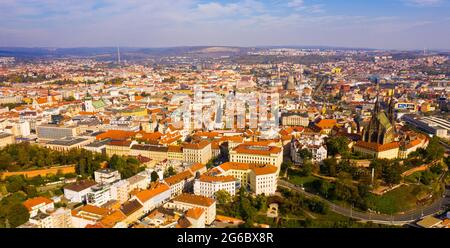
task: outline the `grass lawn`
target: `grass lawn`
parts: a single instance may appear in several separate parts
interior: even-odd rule
[[[319,179],[313,176],[302,177],[297,175],[289,175],[289,182],[290,182],[297,185],[302,185],[304,186],[308,184],[314,182],[312,181]]]
[[[410,210],[416,207],[416,203],[418,199],[417,196],[426,192],[430,190],[427,187],[422,185],[406,185],[401,187],[384,194],[383,196],[371,195],[368,199],[369,203],[373,206],[373,210],[388,214],[403,212]]]

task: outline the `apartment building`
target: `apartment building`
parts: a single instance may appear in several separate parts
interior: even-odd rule
[[[281,119],[282,121],[282,125],[285,126],[300,126],[307,127],[309,124],[309,118],[307,114],[291,113],[287,114],[283,114]]]
[[[130,155],[131,146],[135,144],[136,143],[135,141],[123,140],[113,140],[106,144],[106,154],[109,156],[117,155],[120,156],[126,156]]]
[[[56,140],[53,140],[45,144],[45,147],[58,151],[68,151],[72,149],[80,149],[91,142],[91,140],[83,138],[79,138],[69,137],[68,138],[64,138]]]
[[[49,210],[54,208],[54,202],[51,200],[45,197],[35,197],[27,200],[22,204],[28,209],[31,218],[32,217],[36,216],[39,212],[45,213],[48,209]]]
[[[230,151],[230,162],[246,163],[253,164],[271,164],[279,168],[283,161],[283,150],[281,147],[273,146],[266,146],[246,144],[241,144],[236,147]]]
[[[86,202],[91,205],[100,207],[107,203],[108,201],[112,200],[110,188],[111,186],[107,184],[103,184],[101,185],[99,184],[92,187],[91,188],[91,192],[86,193]]]
[[[116,200],[121,204],[127,201],[129,197],[129,191],[130,183],[126,180],[121,180],[116,182],[111,185],[111,199]]]
[[[10,144],[14,144],[15,143],[15,139],[14,135],[7,133],[0,133],[0,148],[2,148]]]
[[[181,161],[183,160],[183,148],[181,146],[171,145],[167,147],[169,148],[168,149],[167,156],[168,160],[172,160]]]
[[[64,197],[70,201],[71,202],[86,202],[86,197],[89,192],[91,192],[93,186],[97,185],[97,183],[93,181],[89,180],[83,180],[85,181],[81,181],[70,184],[64,187]]]
[[[165,160],[168,158],[168,147],[164,146],[157,145],[139,144],[135,144],[131,146],[129,155],[134,156],[143,156],[149,158],[150,158],[155,161],[158,162]]]
[[[116,170],[108,168],[103,168],[105,169],[101,169],[94,172],[94,178],[97,183],[102,184],[111,184],[121,179],[120,173]]]
[[[40,212],[36,215],[30,218],[29,221],[30,224],[34,226],[31,227],[44,228],[72,228],[73,226],[72,221],[71,210],[66,208],[59,208],[57,209],[49,209],[48,211],[44,212]]]
[[[157,184],[151,188],[146,190],[141,191],[137,193],[132,197],[131,196],[131,200],[137,200],[143,207],[143,213],[147,213],[156,208],[163,205],[166,202],[170,199],[171,195],[170,187],[166,184],[159,183],[161,184]]]
[[[77,126],[68,126],[53,124],[44,124],[36,127],[36,133],[38,138],[44,140],[56,140],[68,137],[74,137],[78,135],[78,130]]]
[[[277,167],[267,164],[266,165],[258,164],[239,163],[233,162],[228,162],[216,167],[220,171],[220,175],[231,176],[239,180],[243,187],[248,187],[253,192],[257,195],[261,194],[268,195],[272,195],[276,192],[277,186]]]
[[[192,181],[194,178],[194,174],[189,170],[187,170],[170,177],[163,180],[169,185],[171,193],[171,197],[174,197],[180,195],[188,186]]]
[[[240,187],[240,182],[232,176],[219,176],[201,175],[199,178],[194,180],[194,194],[203,196],[211,198],[215,198],[215,193],[220,190],[224,190],[228,192],[232,196],[234,196],[236,192],[236,189]]]
[[[208,141],[201,141],[197,143],[187,143],[183,144],[183,160],[187,162],[200,163],[205,164],[212,158],[212,154],[211,145]]]
[[[166,204],[165,207],[174,209],[184,211],[188,210],[192,208],[200,208],[204,210],[206,214],[205,219],[205,224],[208,225],[212,224],[216,217],[216,202],[214,199],[198,195],[188,194],[184,193],[176,197]]]

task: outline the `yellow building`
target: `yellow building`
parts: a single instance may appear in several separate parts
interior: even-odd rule
[[[168,147],[157,145],[147,145],[135,144],[131,146],[129,155],[134,156],[143,156],[149,158],[158,162],[165,160],[168,158]]]
[[[358,141],[353,147],[354,151],[366,155],[376,158],[381,159],[395,159],[399,157],[399,151],[400,145],[398,142],[394,142],[386,144],[381,145],[381,144],[365,142],[363,141]]]
[[[212,157],[212,154],[211,143],[210,143],[206,141],[201,141],[198,143],[187,143],[183,144],[183,160],[187,162],[190,162],[206,164]]]
[[[255,164],[270,164],[274,165],[279,169],[283,160],[283,148],[275,146],[259,146],[255,145],[241,144],[236,147],[229,152],[230,158],[230,162],[246,163]]]
[[[250,186],[250,189],[257,195],[262,194],[267,195],[271,195],[276,192],[277,184],[277,167],[267,164],[254,164],[242,163],[228,162],[223,164],[216,168],[221,171],[221,175],[227,176],[231,176],[235,178],[240,181],[243,187]]]
[[[106,144],[106,154],[109,156],[115,155],[122,156],[126,156],[130,155],[131,145],[132,147],[133,142],[131,141],[126,140],[124,141],[112,141]]]
[[[135,109],[130,109],[122,111],[121,114],[123,116],[130,116],[139,117],[143,117],[148,115],[147,109],[145,108],[137,108]]]
[[[0,133],[0,148],[7,146],[7,145],[15,143],[15,139],[14,135],[7,133]]]
[[[182,148],[183,147],[179,146],[171,145],[173,146],[168,146],[168,150],[167,154],[168,160],[173,160],[182,161],[183,159],[183,153]]]

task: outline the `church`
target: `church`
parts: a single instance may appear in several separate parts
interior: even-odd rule
[[[425,137],[418,137],[418,134],[414,140],[409,138],[405,139],[403,134],[398,133],[396,129],[395,112],[394,113],[395,104],[393,96],[390,98],[387,111],[381,108],[379,93],[373,110],[371,119],[368,125],[363,130],[362,135],[362,139],[356,142],[356,143],[353,147],[354,151],[374,158],[383,159],[390,159],[405,158],[410,153],[419,148],[425,148],[429,140]],[[379,87],[377,83],[378,93],[379,91]]]

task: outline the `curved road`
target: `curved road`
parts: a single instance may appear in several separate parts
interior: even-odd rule
[[[319,199],[327,203],[332,211],[345,216],[363,221],[370,221],[376,223],[384,224],[401,225],[405,224],[421,219],[422,217],[435,214],[446,208],[446,206],[450,205],[450,188],[448,187],[446,188],[444,196],[430,205],[422,208],[403,213],[391,215],[371,213],[369,212],[363,212],[341,206],[327,200],[317,195],[307,192],[303,190],[298,186],[291,183],[283,180],[279,180],[278,183],[279,186],[293,190],[307,197]]]

